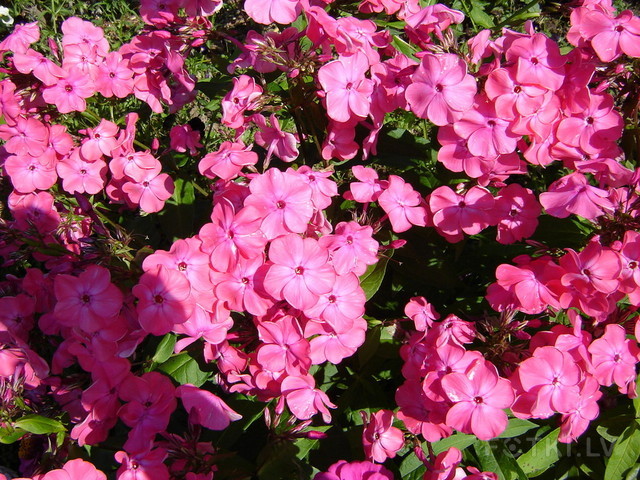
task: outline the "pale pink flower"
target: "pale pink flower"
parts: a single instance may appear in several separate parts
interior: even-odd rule
[[[222,120],[223,124],[231,128],[237,129],[243,126],[245,122],[244,111],[255,109],[263,91],[261,87],[257,85],[254,79],[246,75],[240,75],[242,76],[233,78],[233,88],[222,100],[223,115]]]
[[[114,96],[118,98],[124,98],[133,93],[134,88],[133,71],[129,68],[129,64],[128,60],[124,60],[122,56],[119,52],[111,52],[98,67],[98,72],[94,81],[95,87],[98,92],[105,97],[110,98]]]
[[[153,170],[141,171],[132,181],[125,182],[122,188],[123,192],[127,195],[129,200],[134,204],[139,205],[142,210],[148,213],[152,213],[160,211],[164,207],[165,201],[173,195],[174,189],[174,182],[168,174],[156,174]]]
[[[577,171],[555,181],[546,192],[541,193],[539,197],[540,202],[548,214],[560,218],[565,218],[573,213],[592,221],[606,212],[612,212],[614,208],[607,191],[590,185],[586,177]]]
[[[267,153],[264,161],[267,165],[272,154],[286,162],[293,162],[298,156],[297,142],[296,135],[282,130],[277,118],[273,113],[270,117],[270,127],[263,116],[259,114],[254,114],[252,118],[260,130],[255,135],[255,142],[259,145],[267,150]]]

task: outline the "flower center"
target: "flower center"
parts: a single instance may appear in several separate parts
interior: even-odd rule
[[[155,295],[154,298],[154,302],[158,304],[162,304],[164,301],[163,297],[160,295]]]
[[[283,209],[286,205],[287,204],[283,201],[281,200],[276,202],[276,208],[281,209]]]
[[[482,404],[483,402],[483,398],[481,396],[477,396],[472,400],[477,404]]]
[[[187,270],[187,264],[184,262],[180,262],[178,265],[178,269],[181,271],[183,271]]]
[[[297,266],[294,271],[296,275],[302,275],[304,272],[304,268],[301,266]]]
[[[436,84],[435,87],[436,92],[442,92],[443,90],[443,86],[440,84]]]

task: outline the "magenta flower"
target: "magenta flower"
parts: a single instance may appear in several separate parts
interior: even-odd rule
[[[536,418],[546,418],[557,412],[568,413],[577,400],[579,393],[578,385],[582,377],[581,369],[570,355],[552,346],[544,346],[536,349],[533,356],[521,363],[517,371],[519,382],[525,393],[520,395],[514,405],[513,410],[520,416],[527,416],[524,412]]]
[[[39,159],[28,154],[22,154],[20,155],[12,155],[7,158],[4,164],[4,168],[11,181],[14,188],[17,192],[26,194],[31,193],[37,190],[47,190],[55,184],[58,178],[55,165],[44,165],[40,163]]]
[[[559,90],[564,81],[566,59],[561,54],[558,44],[540,32],[533,35],[516,38],[506,51],[507,61],[515,63],[516,74],[515,78],[520,83],[530,85],[537,85],[553,91]]]
[[[472,108],[477,88],[475,79],[467,73],[467,66],[461,58],[454,54],[442,54],[438,55],[426,54],[412,77],[412,83],[406,88],[405,95],[408,103],[414,113],[420,117],[428,119],[433,123],[440,126],[452,123],[460,117],[461,113]]]
[[[128,60],[124,60],[122,56],[119,52],[111,52],[98,67],[98,73],[94,80],[96,91],[106,98],[110,98],[114,96],[118,98],[124,98],[133,93],[134,87],[133,71],[129,68],[129,64]]]
[[[374,87],[374,82],[364,76],[369,69],[369,63],[366,56],[360,52],[348,57],[342,57],[321,67],[318,73],[318,78],[323,89],[326,93],[326,100],[327,112],[330,118],[338,122],[347,122],[353,118],[364,119],[369,113],[371,101],[371,97]]]
[[[320,295],[328,293],[332,290],[336,272],[328,262],[328,251],[312,238],[303,238],[294,234],[289,234],[275,239],[269,247],[269,258],[271,263],[265,276],[264,286],[268,293],[277,299],[286,299],[293,307],[303,310],[313,307],[318,301]]]
[[[126,182],[122,187],[123,192],[127,195],[128,199],[134,204],[140,205],[141,210],[148,213],[153,213],[162,210],[166,201],[173,195],[174,189],[174,182],[168,174],[158,174],[152,170],[145,170],[133,177],[133,181]]]
[[[228,427],[231,421],[235,421],[241,419],[242,417],[225,404],[219,397],[208,391],[200,389],[190,384],[182,384],[176,390],[176,396],[181,399],[185,409],[189,412],[190,417],[190,422],[201,425],[211,430],[223,430]]]
[[[324,235],[319,240],[320,245],[328,249],[330,253],[332,263],[338,275],[344,275],[350,272],[360,275],[364,274],[368,265],[376,264],[378,260],[377,254],[379,247],[378,241],[373,238],[373,228],[367,225],[363,226],[353,221],[351,222],[340,222],[335,228],[334,234]]]
[[[383,466],[366,461],[349,463],[344,460],[341,460],[330,466],[327,472],[318,473],[313,480],[358,480],[362,479],[381,480],[394,480],[392,472],[388,470]]]
[[[538,223],[537,219],[541,212],[541,207],[532,191],[514,183],[507,186],[501,189],[498,194],[495,201],[496,217],[500,218],[497,224],[498,233],[497,238],[498,242],[502,244],[509,244],[530,237],[536,230]]]
[[[84,159],[80,153],[79,149],[75,149],[69,156],[59,162],[56,166],[56,170],[63,182],[62,186],[65,191],[69,193],[87,193],[93,195],[101,192],[104,187],[106,181],[107,165],[103,160],[88,161]]]
[[[469,367],[466,374],[456,372],[445,375],[442,379],[442,387],[449,400],[454,403],[446,415],[446,424],[464,433],[472,433],[482,440],[488,440],[497,436],[504,431],[507,425],[508,419],[504,409],[511,406],[515,398],[514,392],[509,381],[500,377],[494,365],[480,359]]]
[[[382,463],[388,458],[393,458],[396,454],[404,445],[404,436],[401,430],[392,426],[393,418],[393,412],[386,410],[381,410],[373,412],[369,418],[363,410],[361,413],[365,426],[362,437],[362,442],[366,457],[375,462]]]
[[[233,88],[222,100],[223,115],[222,120],[223,124],[231,128],[237,129],[243,126],[245,122],[244,112],[255,108],[263,90],[259,85],[257,85],[254,79],[246,75],[240,75],[242,76],[233,78]]]

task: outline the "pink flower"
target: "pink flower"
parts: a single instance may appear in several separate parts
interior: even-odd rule
[[[329,467],[328,471],[319,473],[315,476],[313,480],[358,480],[362,479],[379,480],[393,480],[393,473],[383,466],[366,461],[349,463],[344,460],[340,460]]]
[[[629,10],[624,11],[614,18],[599,10],[593,9],[583,15],[579,27],[580,32],[583,37],[591,41],[592,48],[603,62],[610,62],[623,53],[631,57],[640,58],[640,19]]]
[[[328,249],[330,253],[332,263],[338,275],[342,275],[352,272],[358,275],[362,275],[366,270],[367,266],[377,263],[378,259],[377,255],[379,247],[379,243],[373,238],[373,228],[370,226],[362,226],[355,222],[340,222],[335,228],[334,234],[325,235],[319,239],[320,245]]]
[[[254,166],[258,161],[258,156],[255,152],[251,151],[251,146],[246,146],[240,142],[231,142],[227,141],[222,143],[219,149],[215,152],[205,155],[200,161],[198,167],[201,174],[213,180],[216,176],[224,180],[230,180],[236,177],[245,166]]]
[[[464,433],[472,433],[482,440],[488,440],[497,436],[506,428],[508,420],[504,409],[511,406],[515,397],[513,389],[509,381],[499,377],[494,365],[483,360],[478,360],[467,369],[466,374],[456,372],[445,375],[442,379],[442,387],[446,395],[454,404],[446,414],[446,424]]]
[[[106,475],[101,471],[96,469],[94,465],[79,458],[66,462],[62,468],[60,469],[51,470],[42,476],[40,480],[75,480],[79,479],[88,480],[106,480]]]
[[[98,160],[91,162],[83,159],[78,149],[74,149],[73,153],[56,164],[56,170],[58,174],[63,181],[63,189],[69,193],[87,193],[93,195],[99,193],[105,187],[107,168],[107,164],[102,160]]]
[[[327,112],[330,118],[338,122],[347,122],[353,118],[362,119],[369,114],[371,98],[374,86],[373,81],[364,76],[370,67],[366,56],[360,52],[348,57],[342,57],[321,67],[318,73],[318,78],[323,89],[326,93],[326,100]]]
[[[266,120],[261,114],[255,114],[252,118],[260,130],[255,135],[255,142],[262,147],[268,150],[264,162],[268,164],[272,154],[286,162],[292,162],[298,157],[297,140],[294,134],[281,130],[280,125],[276,116],[272,114],[270,117],[270,126],[267,125]]]
[[[467,66],[461,58],[454,54],[442,54],[438,55],[426,54],[412,77],[412,83],[406,88],[405,95],[408,103],[414,113],[420,117],[429,119],[433,123],[440,126],[452,123],[459,118],[461,113],[472,108],[477,88],[475,79],[467,73]]]
[[[233,78],[233,88],[222,100],[223,115],[222,120],[223,124],[231,128],[237,129],[243,126],[245,122],[244,112],[255,108],[263,90],[260,86],[256,84],[254,79],[246,75],[240,75],[242,76]]]
[[[313,190],[296,173],[284,172],[271,168],[263,174],[252,179],[249,187],[251,194],[245,199],[245,207],[250,210],[251,214],[262,219],[260,228],[268,239],[272,239],[287,233],[302,233],[307,230],[307,226],[313,215],[314,210],[311,200]]]
[[[548,214],[560,218],[567,218],[572,212],[586,219],[593,220],[606,212],[613,211],[613,205],[609,198],[609,192],[590,185],[586,177],[577,171],[554,182],[546,192],[541,193],[539,198],[540,202]]]
[[[555,412],[568,413],[572,405],[576,403],[579,393],[578,385],[582,377],[581,369],[570,355],[552,346],[545,346],[535,349],[533,356],[521,363],[517,370],[517,378],[525,393],[520,395],[512,409],[520,416],[532,416],[538,418],[547,418]]]
[[[115,460],[122,465],[117,472],[117,480],[169,480],[170,478],[168,467],[163,463],[168,453],[163,449],[157,448],[150,451],[146,451],[129,454],[124,451],[118,451],[114,456]]]
[[[321,413],[324,421],[328,424],[331,420],[331,415],[328,408],[337,408],[322,390],[315,388],[315,383],[314,378],[310,375],[302,376],[286,376],[281,384],[281,390],[282,396],[292,414],[300,420],[308,420],[317,413]]]
[[[515,151],[520,136],[511,132],[509,128],[510,124],[507,120],[500,118],[496,112],[494,104],[481,96],[475,108],[466,111],[461,118],[453,124],[454,132],[467,141],[467,147],[472,155],[483,157],[494,157],[500,154],[507,154]]]
[[[56,84],[44,88],[42,95],[45,102],[55,105],[60,113],[69,113],[75,111],[83,112],[86,108],[86,104],[85,99],[91,97],[95,92],[94,84],[89,75],[76,68],[71,68]]]
[[[303,238],[294,234],[289,234],[272,240],[269,250],[269,258],[271,263],[265,276],[264,286],[268,293],[277,299],[286,299],[293,307],[303,310],[313,307],[318,301],[320,295],[325,294],[331,291],[335,277],[335,271],[328,262],[328,251],[319,245],[317,241],[311,238]]]
[[[119,131],[118,126],[112,122],[102,119],[97,127],[86,129],[87,138],[85,138],[80,148],[83,157],[89,161],[93,161],[105,156],[111,157],[114,151],[119,145],[117,138]]]
[[[566,59],[561,54],[558,44],[540,32],[530,36],[523,36],[515,39],[505,52],[507,61],[515,63],[516,74],[515,78],[520,83],[530,85],[537,85],[553,91],[559,90],[564,81]]]
[[[54,286],[57,302],[55,306],[55,315],[62,324],[72,326],[78,326],[87,332],[94,332],[105,326],[105,321],[111,319],[118,314],[122,306],[123,296],[120,290],[110,282],[111,278],[109,270],[97,265],[90,265],[77,277],[64,274],[56,275]]]
[[[365,427],[363,432],[362,441],[366,457],[374,462],[383,463],[386,459],[395,457],[397,452],[404,446],[404,436],[401,430],[392,426],[393,418],[393,413],[388,410],[379,410],[368,417],[365,412],[361,412]]]
[[[152,170],[147,170],[137,173],[133,179],[135,181],[127,181],[122,187],[123,192],[127,194],[129,200],[134,204],[139,204],[142,211],[149,213],[159,212],[164,207],[165,201],[173,195],[174,189],[174,182],[168,174],[158,174]]]
[[[180,398],[185,408],[189,413],[191,422],[197,424],[201,425],[211,430],[223,430],[228,427],[231,421],[235,421],[241,419],[242,417],[225,404],[219,397],[208,391],[200,389],[190,384],[183,384],[176,389],[176,396]]]
[[[245,12],[255,21],[261,24],[268,25],[275,22],[285,25],[292,23],[298,16],[302,9],[300,0],[245,0],[244,7]]]
[[[31,193],[37,190],[47,190],[55,184],[58,178],[55,165],[42,165],[37,158],[27,154],[21,155],[12,155],[7,158],[4,165],[5,172],[10,178],[13,186],[16,191],[20,193]]]
[[[170,145],[172,150],[179,152],[185,152],[189,150],[190,155],[193,156],[197,154],[198,149],[203,147],[199,140],[200,140],[200,132],[197,130],[193,130],[189,124],[183,125],[175,125],[170,132]]]
[[[352,167],[353,176],[360,182],[350,182],[350,188],[349,195],[345,194],[345,198],[362,203],[369,203],[377,200],[382,191],[388,187],[388,182],[383,180],[378,180],[378,174],[373,168],[356,165]]]
[[[21,24],[16,25],[12,33],[5,38],[0,44],[0,51],[3,52],[10,51],[16,53],[26,53],[30,45],[36,42],[40,39],[40,30],[37,22],[31,22],[33,23]]]
[[[541,207],[532,191],[514,183],[507,186],[501,189],[498,194],[495,201],[496,217],[500,219],[497,224],[498,234],[497,239],[500,244],[509,244],[530,237],[536,230],[538,223],[537,219],[541,212]]]
[[[423,297],[412,297],[405,307],[404,312],[414,323],[416,330],[421,331],[425,331],[433,325],[433,321],[439,319],[440,315],[436,312],[434,307]]]
[[[163,335],[172,330],[174,324],[183,323],[187,320],[193,311],[193,304],[187,301],[190,295],[191,289],[188,279],[178,271],[171,270],[162,265],[158,265],[155,270],[143,274],[138,284],[133,287],[132,294],[139,299],[136,309],[138,316],[138,320],[143,330],[155,335]]]
[[[124,60],[122,56],[119,52],[111,52],[98,67],[98,72],[94,80],[96,91],[105,97],[110,98],[114,96],[118,98],[124,98],[133,93],[134,87],[133,71],[129,68],[129,64],[128,60]]]
[[[594,368],[594,376],[600,385],[609,386],[614,383],[618,386],[621,393],[626,393],[633,397],[637,396],[635,392],[636,365],[640,357],[640,349],[635,341],[626,338],[626,333],[622,325],[610,324],[605,327],[605,332],[603,336],[593,341],[588,349],[592,356],[592,361]]]
[[[381,193],[378,199],[378,203],[388,216],[394,232],[399,233],[406,231],[413,225],[420,226],[426,226],[427,211],[425,202],[410,184],[406,183],[401,177],[390,174],[388,188]]]
[[[463,195],[458,194],[447,186],[440,186],[429,195],[429,207],[433,215],[433,222],[437,229],[451,242],[461,241],[463,232],[470,235],[475,235],[488,226],[494,223],[493,217],[494,199],[489,191],[481,187],[473,186]]]

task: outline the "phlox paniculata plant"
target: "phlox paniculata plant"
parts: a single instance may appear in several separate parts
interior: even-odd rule
[[[578,1],[566,7],[568,48],[527,21],[519,31],[507,28],[467,32],[465,11],[413,1],[363,0],[353,12],[323,0],[244,1],[242,15],[256,30],[238,31],[226,27],[230,7],[212,0],[141,0],[139,13],[145,28],[114,51],[103,27],[73,15],[61,22],[59,38],[42,39],[38,22],[20,24],[0,42],[1,165],[7,206],[0,219],[0,257],[10,272],[0,285],[0,441],[34,446],[19,466],[25,478],[209,479],[224,478],[392,479],[484,479],[501,477],[495,466],[510,465],[525,477],[546,471],[560,456],[537,459],[522,442],[513,450],[501,441],[533,431],[554,447],[600,436],[615,446],[607,455],[618,458],[621,439],[640,441],[635,423],[621,432],[595,430],[613,419],[609,406],[633,416],[639,346],[640,267],[639,172],[626,158],[639,148],[627,125],[637,119],[640,19],[630,9],[618,13],[607,0]],[[609,479],[636,468],[637,457],[601,465]],[[401,148],[410,137],[421,158]]]

